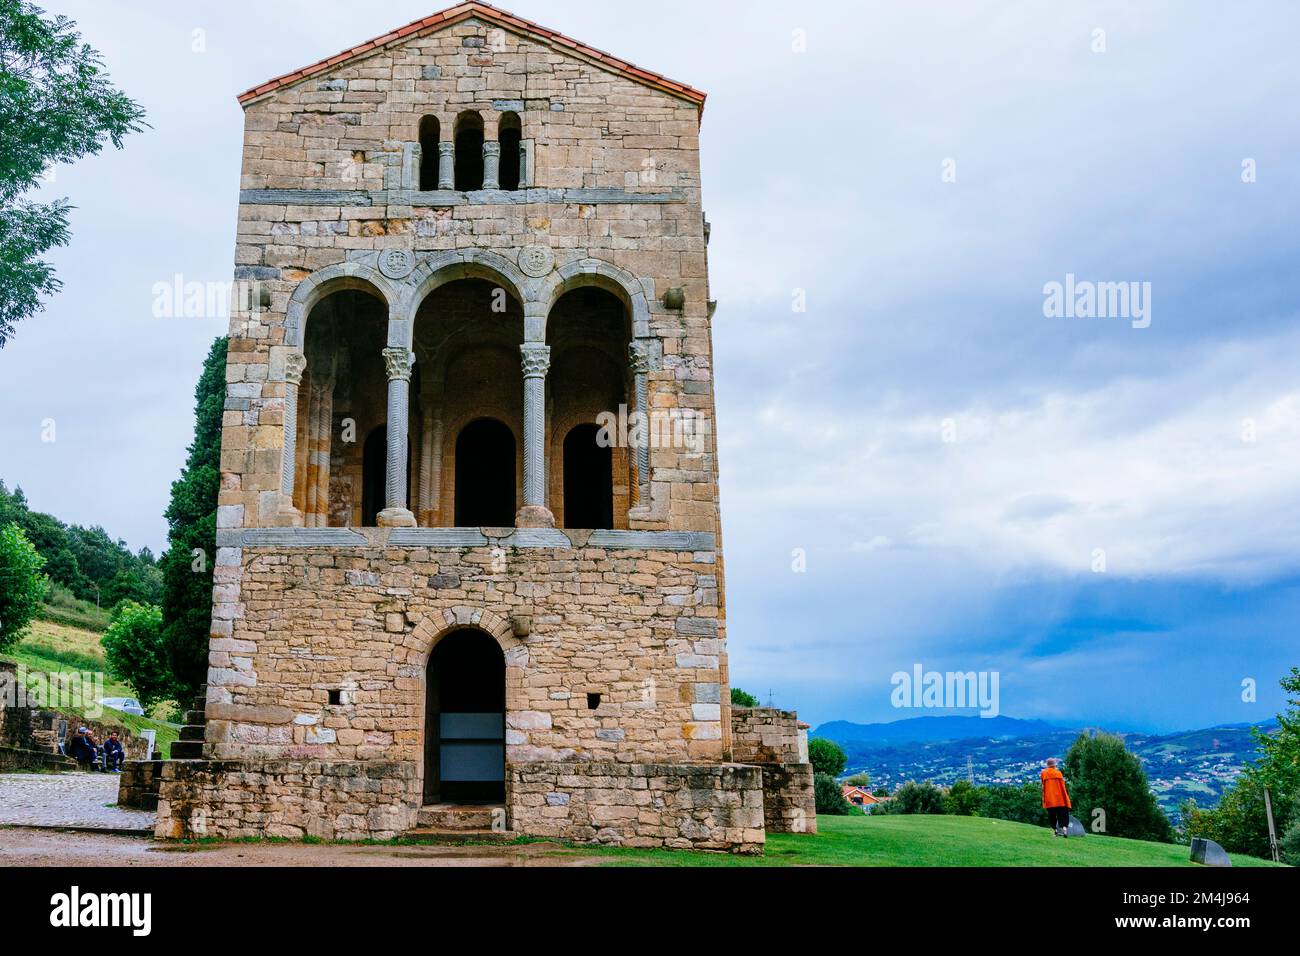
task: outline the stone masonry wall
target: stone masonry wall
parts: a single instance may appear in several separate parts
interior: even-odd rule
[[[807,733],[800,725],[796,712],[763,707],[745,708],[736,707],[731,710],[732,746],[732,759],[738,762],[762,764],[775,763],[804,763],[808,762]]]
[[[544,763],[509,767],[507,780],[511,828],[517,832],[574,841],[634,847],[666,847],[684,849],[726,850],[743,854],[761,853],[764,844],[762,787],[758,768],[732,765],[643,765],[601,762],[574,763]]]
[[[436,639],[458,626],[475,626],[496,636],[506,655],[507,762],[603,759],[622,762],[719,761],[723,758],[721,648],[715,554],[594,548],[513,548],[504,543],[496,548],[371,548],[221,549],[217,570],[224,601],[218,604],[211,643],[205,756],[220,758],[422,761],[425,665]],[[510,621],[527,618],[531,633],[516,638]],[[587,694],[601,694],[599,707],[590,710]],[[331,690],[341,692],[340,704],[329,704]],[[381,538],[384,530],[351,532]]]
[[[164,762],[155,835],[161,839],[276,837],[299,839],[307,836],[333,840],[393,839],[412,827],[419,802],[415,769],[411,763],[299,761],[244,761],[232,762],[198,760]]]

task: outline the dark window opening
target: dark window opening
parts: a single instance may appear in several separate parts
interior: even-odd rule
[[[573,427],[565,438],[563,451],[564,527],[578,529],[611,529],[613,525],[613,490],[612,451],[610,447],[601,447],[597,440],[600,430],[596,424],[583,424]]]
[[[342,694],[341,690],[328,690],[328,705],[337,706],[342,704]]]
[[[421,160],[419,174],[419,189],[424,191],[437,189],[439,160],[438,149],[440,138],[439,122],[435,116],[430,115],[422,118],[419,128],[419,140],[421,147]]]
[[[499,184],[501,189],[513,191],[519,189],[522,179],[522,162],[520,150],[521,130],[519,118],[516,113],[508,112],[503,114],[500,120],[498,137],[500,148]]]
[[[600,706],[602,697],[601,693],[588,693],[586,696],[588,709],[595,710]]]
[[[386,425],[380,425],[369,433],[363,447],[362,488],[362,527],[376,527],[378,512],[384,509],[385,501],[386,461]]]
[[[482,121],[478,114],[473,112],[465,112],[458,117],[455,130],[455,160],[454,171],[455,189],[461,191],[479,190],[483,188],[484,169],[483,162],[483,150],[484,134]]]
[[[516,457],[514,436],[504,424],[493,419],[481,419],[467,425],[457,438],[455,454],[455,523],[457,527],[509,527],[514,524],[516,499]]]

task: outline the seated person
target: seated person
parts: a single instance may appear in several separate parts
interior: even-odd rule
[[[66,755],[77,761],[83,769],[94,769],[94,764],[97,757],[97,752],[87,727],[82,726],[68,742],[65,748]]]
[[[120,741],[118,732],[113,731],[103,745],[103,767],[106,772],[121,772],[124,759],[124,748]]]

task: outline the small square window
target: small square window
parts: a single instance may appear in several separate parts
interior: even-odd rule
[[[337,706],[342,704],[342,690],[328,690],[328,704],[330,705]]]
[[[586,693],[588,709],[593,710],[597,709],[601,703],[602,695],[599,693]]]

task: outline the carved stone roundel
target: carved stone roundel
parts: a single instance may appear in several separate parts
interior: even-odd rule
[[[518,260],[520,268],[526,275],[536,278],[544,276],[550,272],[554,266],[554,256],[550,248],[540,245],[529,245],[520,250]]]
[[[387,249],[380,254],[378,265],[380,272],[387,277],[395,280],[404,278],[413,271],[415,264],[415,258],[412,252],[400,249]]]

